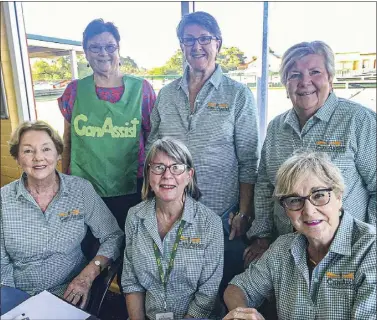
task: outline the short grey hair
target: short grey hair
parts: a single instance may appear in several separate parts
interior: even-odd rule
[[[211,15],[205,12],[199,11],[182,16],[183,17],[179,23],[176,30],[177,36],[181,43],[183,36],[185,27],[189,25],[198,25],[202,27],[215,37],[220,41],[219,52],[222,45],[222,34],[219,26],[215,18]]]
[[[308,55],[313,54],[318,54],[323,56],[325,61],[325,66],[330,79],[333,79],[335,75],[335,68],[334,55],[333,51],[325,42],[319,41],[313,41],[311,42],[302,42],[294,45],[287,50],[283,55],[281,64],[279,72],[280,74],[282,84],[286,87],[289,72],[296,62],[298,60]]]
[[[341,173],[338,167],[332,163],[328,155],[325,153],[310,151],[303,151],[299,150],[283,163],[279,169],[276,176],[276,183],[274,193],[275,197],[279,198],[293,193],[293,190],[298,182],[305,177],[311,174],[313,174],[320,180],[324,182],[327,186],[332,188],[335,194],[338,196],[343,194],[345,187],[344,181]]]
[[[142,200],[150,199],[154,197],[154,194],[150,186],[149,173],[150,169],[149,165],[158,152],[162,152],[167,154],[171,158],[178,163],[184,164],[187,166],[187,170],[194,169],[193,160],[191,154],[185,144],[178,140],[169,137],[165,137],[155,141],[152,145],[146,157],[144,167],[144,178],[142,190]],[[197,184],[196,172],[195,171],[187,186],[185,192],[193,198],[198,201],[201,196],[201,192]]]

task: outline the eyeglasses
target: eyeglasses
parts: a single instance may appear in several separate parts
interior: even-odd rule
[[[329,203],[331,195],[332,188],[327,188],[325,189],[319,189],[311,192],[308,196],[304,197],[298,196],[292,196],[292,195],[281,197],[279,200],[281,206],[289,210],[296,211],[301,210],[304,206],[305,200],[309,200],[312,205],[317,206],[323,206]]]
[[[96,45],[90,45],[88,48],[89,51],[93,53],[100,53],[102,50],[103,47],[107,53],[114,53],[118,48],[118,46],[111,44],[109,44],[104,46]]]
[[[166,169],[169,169],[172,175],[179,175],[183,173],[186,170],[187,166],[188,165],[182,164],[173,164],[169,166],[159,163],[150,163],[149,166],[154,174],[161,175],[165,173]]]
[[[197,38],[193,37],[191,37],[181,38],[180,41],[182,43],[186,46],[193,46],[197,40],[200,45],[206,45],[210,43],[212,39],[213,40],[218,40],[218,38],[217,37],[209,36],[201,36]]]

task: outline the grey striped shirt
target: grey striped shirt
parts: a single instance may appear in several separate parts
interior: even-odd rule
[[[239,201],[239,182],[252,184],[256,182],[259,154],[259,136],[257,110],[252,93],[247,87],[223,75],[221,67],[217,66],[215,71],[202,88],[196,97],[194,113],[190,112],[187,76],[188,68],[182,77],[166,86],[160,91],[151,115],[152,130],[149,136],[147,148],[157,139],[165,136],[169,136],[182,141],[189,149],[192,155],[198,179],[198,184],[203,194],[201,202],[220,215],[227,209]]]
[[[274,189],[276,173],[281,164],[292,155],[296,149],[310,149],[327,153],[342,172],[346,188],[343,197],[343,208],[359,220],[376,225],[376,113],[352,101],[337,97],[333,92],[322,107],[311,117],[300,132],[298,119],[293,109],[281,114],[271,121],[268,127],[267,134],[263,147],[255,192],[255,219],[247,234],[249,238],[254,236],[265,237],[273,235],[282,235],[293,231],[291,224],[282,207],[272,197]]]
[[[20,179],[1,188],[1,280],[2,284],[18,288],[32,295],[47,290],[55,294],[62,295],[70,281],[84,268],[88,261],[84,256],[80,246],[88,227],[99,240],[101,244],[97,254],[102,255],[111,259],[115,259],[120,255],[119,249],[123,235],[115,219],[105,204],[88,181],[78,177],[66,175],[59,173],[61,188],[44,213],[26,189],[24,183],[25,175]]]
[[[314,269],[310,280],[307,262],[307,250],[308,242],[304,235],[297,233],[292,233],[279,237],[256,263],[251,263],[248,270],[234,278],[230,283],[241,288],[245,295],[249,307],[258,307],[264,299],[275,295],[279,320],[286,320],[338,320],[349,320],[353,319],[368,320],[376,319],[376,232],[373,226],[357,220],[346,212],[343,217],[327,254],[323,259]]]

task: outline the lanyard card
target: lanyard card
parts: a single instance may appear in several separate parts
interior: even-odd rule
[[[160,313],[156,314],[156,320],[174,320],[174,316],[173,312],[166,312],[164,313]]]

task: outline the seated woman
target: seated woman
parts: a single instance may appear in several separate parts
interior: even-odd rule
[[[277,174],[275,194],[297,232],[280,236],[256,263],[251,263],[247,271],[233,279],[225,292],[224,298],[230,313],[223,319],[264,319],[254,308],[260,305],[265,298],[270,298],[274,295],[277,302],[278,319],[375,319],[376,305],[376,232],[374,226],[360,221],[342,209],[342,197],[344,190],[344,183],[339,169],[326,158],[324,154],[308,152],[294,155],[283,163]]]
[[[143,202],[130,209],[125,223],[126,245],[122,278],[121,281],[130,319],[157,318],[171,319],[194,318],[205,318],[209,316],[214,306],[223,270],[224,239],[221,218],[205,206],[197,201],[201,194],[198,188],[191,155],[183,143],[169,138],[155,140],[149,151],[145,162],[142,194]]]
[[[10,152],[24,172],[21,178],[1,188],[1,284],[18,288],[32,295],[45,290],[64,297],[68,301],[81,307],[86,305],[92,282],[108,264],[110,259],[115,259],[120,255],[119,248],[123,235],[117,224],[116,220],[90,183],[82,178],[58,173],[56,167],[63,151],[63,141],[52,127],[42,121],[22,123],[13,134],[10,141]],[[80,246],[88,227],[101,244],[96,256],[89,263],[84,256]]]

